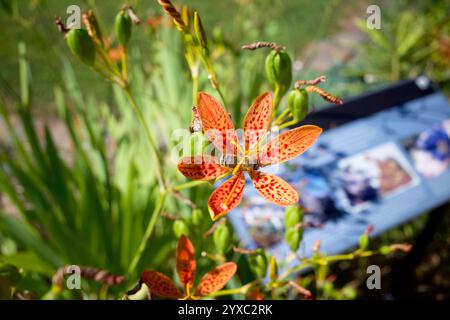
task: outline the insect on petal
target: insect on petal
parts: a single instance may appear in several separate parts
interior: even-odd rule
[[[211,217],[213,221],[224,215],[230,211],[239,204],[242,198],[244,188],[245,184],[245,178],[242,172],[237,173],[239,174],[234,175],[229,179],[219,186],[211,195],[208,201],[208,207]]]
[[[200,281],[195,294],[197,296],[204,296],[217,291],[223,288],[228,281],[232,278],[235,273],[237,269],[237,265],[233,262],[228,262],[217,267],[204,275]]]
[[[231,119],[228,113],[224,110],[216,99],[209,95],[201,91],[198,95],[198,113],[202,123],[202,127],[204,132],[210,141],[224,154],[236,154],[236,146],[231,142],[233,141],[237,143],[237,135]]]
[[[266,145],[261,150],[258,154],[258,160],[261,165],[267,165],[284,162],[294,158],[306,151],[310,147],[311,147],[322,132],[322,128],[312,125],[306,125],[282,133],[273,139]]]
[[[292,186],[282,179],[278,177],[273,175],[267,174],[257,171],[253,171],[251,174],[251,178],[254,186],[257,190],[263,197],[271,202],[281,206],[287,206],[295,204],[299,201],[299,196],[296,190]]]
[[[254,101],[252,105],[249,109],[245,117],[243,125],[245,141],[245,150],[252,150],[261,139],[268,131],[270,124],[272,109],[272,99],[270,94],[266,92],[258,96]]]
[[[226,173],[229,170],[225,167],[221,166],[218,162],[215,157],[203,155],[198,155],[200,156],[183,157],[178,165],[178,170],[186,177],[193,180],[211,180],[216,178]]]
[[[195,277],[196,265],[195,255],[195,251],[191,241],[184,235],[180,237],[177,248],[176,259],[176,263],[178,275],[181,282],[184,288],[189,287],[191,288]]]
[[[171,298],[180,298],[182,295],[180,291],[176,287],[172,280],[165,275],[159,272],[151,270],[148,270],[141,273],[141,281],[146,284],[152,294],[156,294],[157,296]]]

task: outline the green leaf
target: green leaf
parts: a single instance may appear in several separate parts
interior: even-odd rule
[[[50,265],[44,260],[31,251],[24,251],[26,252],[21,252],[11,255],[5,256],[1,256],[0,259],[1,262],[8,263],[24,269],[28,271],[31,271],[43,274],[51,277],[54,273],[54,268]]]
[[[48,262],[50,266],[54,267],[54,270],[64,264],[62,260],[58,256],[45,242],[41,240],[39,236],[36,232],[28,223],[9,216],[2,212],[0,212],[0,229],[7,234],[9,234],[23,245],[32,250],[39,256],[44,260]]]

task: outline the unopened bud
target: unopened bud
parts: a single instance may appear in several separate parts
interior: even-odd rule
[[[185,236],[189,236],[189,229],[186,223],[182,220],[176,220],[173,225],[173,231],[176,237],[179,238],[184,235]]]
[[[74,55],[78,57],[81,61],[90,66],[94,64],[96,55],[95,46],[93,41],[86,30],[82,29],[71,29],[67,34],[67,43],[70,49]]]
[[[131,37],[132,27],[132,21],[127,11],[120,11],[117,15],[115,21],[115,31],[116,37],[118,41],[122,46],[126,47]]]
[[[197,38],[202,48],[207,48],[207,39],[206,34],[203,27],[200,16],[198,13],[199,12],[194,12],[194,31]]]
[[[265,63],[266,76],[274,91],[278,86],[279,94],[280,96],[284,95],[290,87],[292,80],[292,63],[290,58],[288,54],[285,50],[272,50],[267,57]]]
[[[297,122],[302,121],[306,116],[308,112],[309,102],[309,97],[308,92],[304,89],[295,89],[290,91],[287,97],[287,103],[290,110],[293,116],[293,120]]]
[[[213,241],[220,254],[225,254],[228,250],[230,248],[231,244],[232,237],[231,232],[227,223],[221,223],[214,232],[213,235]]]

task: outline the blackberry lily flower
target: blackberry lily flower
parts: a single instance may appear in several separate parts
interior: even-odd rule
[[[165,275],[159,272],[152,270],[143,271],[140,278],[141,282],[145,283],[149,289],[150,293],[162,297],[187,300],[188,299],[197,299],[200,297],[208,295],[223,288],[228,281],[232,278],[238,268],[234,262],[227,262],[206,273],[200,280],[194,292],[193,287],[196,269],[195,250],[191,242],[187,237],[183,235],[179,239],[176,256],[176,265],[179,279],[183,286],[184,294],[179,290],[171,279]]]
[[[179,171],[186,177],[193,180],[212,180],[231,174],[233,176],[219,186],[211,195],[208,201],[208,207],[212,220],[216,220],[230,211],[238,205],[242,199],[245,182],[244,172],[248,173],[257,191],[267,200],[281,206],[293,205],[299,201],[299,196],[296,190],[284,180],[274,175],[261,172],[260,168],[270,165],[284,162],[294,158],[306,151],[316,140],[323,130],[319,127],[312,125],[305,125],[284,132],[272,139],[261,148],[260,144],[267,136],[270,127],[272,108],[272,99],[269,93],[264,93],[257,97],[246,114],[243,125],[244,135],[244,150],[238,143],[238,138],[231,119],[215,98],[201,91],[198,96],[198,114],[201,121],[203,131],[208,138],[222,154],[221,159],[207,155],[183,157],[178,165]]]

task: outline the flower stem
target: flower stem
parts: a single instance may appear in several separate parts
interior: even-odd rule
[[[163,173],[163,166],[161,156],[158,149],[156,142],[151,134],[150,130],[145,120],[145,118],[142,112],[137,105],[135,100],[128,86],[124,88],[124,89],[127,96],[134,111],[144,130],[146,137],[151,148],[155,155],[156,159],[156,173],[158,181],[160,185],[161,191],[166,191],[166,186],[165,181]]]
[[[278,109],[278,107],[280,100],[280,86],[277,84],[276,83],[274,94],[273,104],[272,115],[272,119],[276,117]]]
[[[208,296],[213,297],[230,295],[239,294],[245,294],[245,293],[247,289],[247,285],[243,286],[238,288],[228,289],[214,292],[209,294]]]
[[[122,76],[126,83],[128,80],[127,62],[127,51],[125,47],[124,49],[121,61],[122,69]]]
[[[154,209],[151,217],[147,226],[143,237],[136,253],[132,260],[132,261],[129,267],[128,274],[130,275],[134,275],[136,268],[139,264],[141,260],[146,248],[150,238],[151,237],[158,218],[163,210],[165,201],[167,195],[167,191],[163,191],[159,196],[157,200],[156,205]]]
[[[289,115],[290,111],[290,110],[291,109],[287,108],[275,119],[274,124],[276,126],[283,123],[285,117]]]
[[[280,125],[279,129],[281,130],[288,127],[295,125],[298,122],[294,120],[290,120],[292,121],[285,122],[284,124]]]
[[[196,180],[198,181],[192,181],[178,185],[173,188],[174,191],[179,191],[190,188],[205,184],[209,181],[200,180]]]

